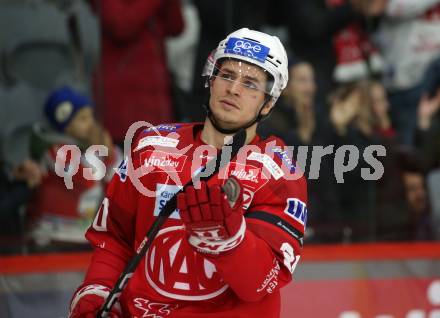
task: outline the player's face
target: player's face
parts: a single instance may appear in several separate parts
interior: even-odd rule
[[[427,202],[427,196],[425,187],[424,178],[420,173],[416,173],[406,172],[403,176],[404,185],[405,187],[407,200],[409,205],[413,212],[419,213],[423,212],[426,208],[428,203]]]
[[[210,98],[210,108],[217,121],[223,128],[230,129],[241,127],[253,120],[258,114],[265,100],[265,93],[267,89],[267,77],[264,71],[259,67],[247,63],[234,60],[228,60],[223,62],[216,76],[211,79]],[[261,112],[262,115],[267,114],[272,106],[271,102],[265,104]]]
[[[370,91],[372,103],[372,108],[374,112],[377,116],[379,116],[387,112],[389,108],[389,105],[385,89],[380,83],[373,83],[370,87]]]
[[[94,119],[92,109],[91,107],[84,107],[79,110],[75,115],[67,127],[66,126],[65,132],[72,137],[76,138],[82,141],[87,141],[90,136],[91,130],[94,123]]]
[[[286,94],[290,95],[297,103],[309,105],[313,105],[314,98],[316,90],[316,86],[314,76],[314,71],[312,67],[309,63],[300,63],[290,68],[290,77]]]

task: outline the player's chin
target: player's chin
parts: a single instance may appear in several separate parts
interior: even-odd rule
[[[220,121],[218,122],[221,128],[229,130],[237,130],[244,126],[242,123],[232,122],[228,122]]]
[[[219,110],[218,108],[213,110],[213,114],[215,117],[217,122],[221,124],[222,128],[229,129],[234,129],[242,127],[244,123],[243,120],[243,115],[238,109],[232,110],[225,110],[220,108]]]

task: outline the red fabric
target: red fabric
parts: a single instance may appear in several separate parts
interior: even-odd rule
[[[183,20],[179,0],[104,0],[94,6],[101,18],[102,32],[101,47],[102,51],[101,60],[94,78],[95,99],[100,107],[105,127],[117,142],[123,141],[128,127],[135,121],[144,120],[154,124],[173,121],[173,108],[170,95],[170,80],[167,69],[164,43],[165,37],[179,34],[183,29]]]
[[[208,181],[208,186],[223,184],[227,177],[234,175],[242,182],[244,189],[243,193],[245,218],[248,228],[241,244],[234,249],[213,257],[196,252],[187,240],[187,233],[177,211],[172,214],[154,240],[146,255],[142,260],[121,297],[121,305],[126,316],[138,316],[154,314],[166,317],[250,317],[278,317],[280,308],[280,288],[290,282],[293,263],[299,260],[306,219],[300,219],[296,212],[299,202],[307,203],[305,178],[295,180],[271,177],[274,166],[283,167],[283,172],[292,169],[278,156],[273,156],[274,163],[269,169],[257,160],[240,161],[248,155],[244,153],[220,170],[219,174]],[[205,145],[204,152],[193,146],[198,143],[197,132],[201,129],[200,125],[175,125],[161,128],[161,134],[177,140],[177,147],[152,146],[148,144],[154,132],[150,130],[144,131],[133,145],[132,161],[136,168],[149,168],[148,173],[139,179],[144,191],[151,191],[149,195],[139,192],[139,183],[135,187],[130,177],[115,175],[109,187],[105,201],[86,237],[96,248],[84,285],[94,284],[113,285],[123,265],[140,245],[160,209],[178,190],[178,180],[172,178],[175,172],[182,184],[186,184],[205,158],[216,155],[217,150]],[[285,146],[279,139],[273,138],[262,140],[255,138],[250,153],[258,150],[270,156],[270,148]],[[254,218],[262,213],[267,219]],[[297,200],[295,205],[289,205],[291,200]],[[170,140],[160,139],[152,140],[164,142]]]
[[[386,138],[394,138],[396,135],[396,133],[394,129],[390,127],[391,128],[383,129],[377,129],[377,133],[382,136]]]
[[[375,46],[371,42],[367,33],[364,31],[359,22],[353,22],[333,35],[333,44],[337,61],[334,72],[334,79],[338,82],[348,82],[364,78],[368,75],[368,70],[367,63],[371,63],[371,67],[374,72],[382,72],[381,65],[376,66],[372,61],[371,58],[375,57],[376,59],[380,58],[379,53]],[[327,5],[330,7],[336,7],[344,4],[345,0],[327,0]]]
[[[424,15],[424,19],[429,20],[427,21],[435,20],[439,20],[440,14],[440,4],[437,4],[437,5],[428,10]]]

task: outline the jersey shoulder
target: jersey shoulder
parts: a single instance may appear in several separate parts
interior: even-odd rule
[[[166,149],[170,151],[173,149],[179,150],[189,144],[193,143],[194,139],[194,133],[195,127],[199,125],[198,123],[173,123],[171,124],[161,124],[156,126],[144,127],[139,129],[132,140],[131,145],[131,153],[134,158],[139,154],[147,150],[160,150]]]
[[[261,152],[261,155],[254,155],[255,158],[260,157],[263,164],[272,175],[272,183],[282,184],[291,185],[293,183],[306,185],[306,180],[300,167],[296,163],[293,157],[294,153],[294,147],[286,145],[282,139],[275,136],[269,136],[268,138],[260,140],[257,145]]]
[[[256,154],[250,158],[255,158],[261,162],[263,170],[270,177],[265,185],[255,195],[249,209],[247,217],[251,218],[255,217],[264,220],[284,229],[287,229],[288,234],[297,233],[293,237],[302,239],[307,220],[307,184],[306,179],[301,171],[292,158],[293,154],[293,149],[286,146],[282,140],[272,136],[266,139],[261,140],[258,144],[262,154]]]
[[[135,136],[134,141],[139,141],[146,137],[152,136],[167,137],[178,139],[185,138],[189,138],[194,128],[199,123],[172,123],[168,124],[162,124],[155,126],[142,127],[138,131]],[[152,138],[148,140],[153,140]]]

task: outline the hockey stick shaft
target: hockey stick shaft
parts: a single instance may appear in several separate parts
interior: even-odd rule
[[[138,248],[135,254],[124,269],[117,281],[115,285],[109,293],[104,304],[97,314],[97,318],[103,318],[108,316],[112,308],[119,298],[122,292],[139,264],[151,245],[154,239],[168,218],[177,208],[177,193],[168,201],[154,221],[147,233],[144,239]],[[207,181],[221,169],[221,168],[231,161],[222,160],[223,149],[218,157],[213,158],[197,176],[191,179],[184,187],[193,184],[193,180],[200,176],[200,180]],[[230,159],[236,156],[241,147],[245,144],[246,136],[246,130],[241,130],[235,134],[232,141]],[[205,171],[213,171],[208,175],[199,176]]]

